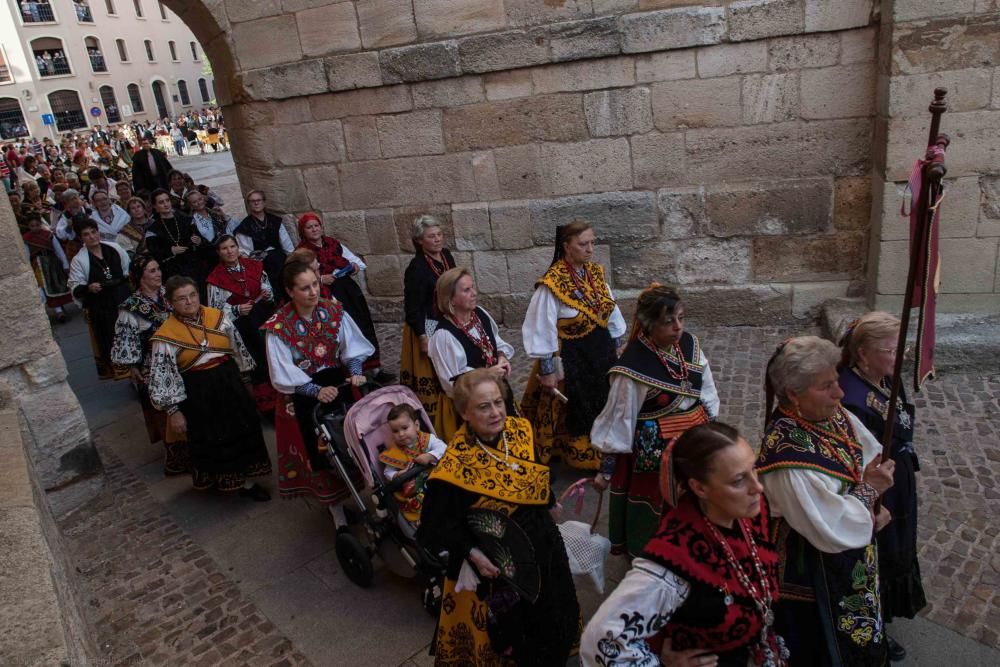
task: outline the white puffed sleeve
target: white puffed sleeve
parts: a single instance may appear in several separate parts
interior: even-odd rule
[[[704,406],[709,416],[714,419],[718,417],[720,410],[720,401],[717,389],[709,363],[703,351],[702,350],[699,363],[703,366],[700,400]]]
[[[287,228],[283,222],[279,228],[279,243],[284,251],[289,254],[295,251],[295,247]]]
[[[522,327],[522,336],[526,354],[532,358],[550,358],[559,351],[559,343],[557,325],[560,303],[550,289],[544,285],[540,285],[533,294],[528,307]]]
[[[439,462],[447,450],[447,444],[435,435],[431,434],[429,438],[427,453],[431,454]]]
[[[128,366],[134,366],[140,364],[143,356],[142,343],[140,334],[143,329],[140,325],[140,320],[136,315],[126,310],[120,310],[115,326],[114,337],[111,352],[112,363]]]
[[[358,266],[360,270],[364,271],[367,267],[363,260],[349,249],[346,245],[342,244],[341,245],[343,256],[346,260]]]
[[[659,564],[638,557],[619,585],[602,604],[586,626],[580,641],[580,656],[583,667],[625,667],[660,667],[660,657],[650,648],[648,641],[661,631],[675,611],[684,603],[690,592],[690,584]]]
[[[267,333],[265,340],[270,379],[275,390],[283,394],[295,394],[295,388],[311,381],[311,377],[295,365],[291,349],[279,338],[271,333]]]
[[[366,339],[358,326],[350,315],[344,311],[342,317],[338,337],[338,356],[345,366],[349,366],[349,361],[359,359],[363,361],[371,357],[375,352],[374,346]]]
[[[247,372],[252,370],[256,367],[256,363],[246,347],[238,330],[233,323],[232,315],[224,310],[224,316],[219,329],[226,334],[234,352],[233,358],[241,372]]]
[[[442,388],[450,398],[453,390],[453,378],[472,370],[468,363],[465,350],[450,332],[439,328],[430,338],[428,344],[428,354]]]
[[[637,417],[647,394],[646,388],[621,374],[616,373],[611,375],[609,396],[603,410],[594,421],[590,435],[591,444],[598,450],[606,454],[622,454],[631,452],[634,438]]]
[[[160,410],[166,410],[172,406],[180,404],[186,399],[186,389],[183,378],[176,364],[177,347],[173,345],[162,341],[154,340],[152,344],[150,375],[148,388],[151,401],[154,407]]]
[[[617,303],[609,319],[608,325],[608,329],[611,336],[616,341],[627,333],[627,325]],[[609,285],[606,284],[607,290],[613,300],[614,296]]]
[[[217,285],[213,284],[207,284],[208,306],[228,313],[230,317],[235,318],[239,316],[238,307],[228,303],[228,300],[232,293]]]

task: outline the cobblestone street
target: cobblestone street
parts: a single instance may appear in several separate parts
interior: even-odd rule
[[[318,666],[346,664],[413,667],[432,664],[425,652],[435,624],[420,607],[420,586],[381,569],[371,589],[358,589],[340,572],[333,550],[334,530],[325,510],[306,501],[279,501],[274,480],[265,482],[276,498],[268,504],[195,493],[186,478],[163,478],[161,449],[148,443],[138,403],[127,383],[98,384],[83,321],[78,313],[70,322],[54,330],[105,464],[104,485],[99,495],[60,520],[84,587],[87,618],[97,629],[100,648],[110,664]],[[923,466],[919,475],[921,563],[930,604],[921,619],[893,623],[892,632],[911,652],[904,665],[1000,665],[1000,482],[1000,377],[968,369],[939,376],[917,398],[917,449]],[[766,360],[777,342],[797,331],[774,328],[702,328],[692,323],[689,328],[700,337],[718,383],[723,420],[739,427],[751,443],[759,441],[763,411],[762,379]],[[228,155],[189,159],[180,166],[222,193],[232,216],[242,211]],[[398,325],[378,326],[387,371],[397,372],[400,339]],[[514,391],[521,393],[530,366],[522,353],[514,359]],[[608,562],[609,592],[622,575],[622,562]],[[581,590],[584,615],[588,618],[600,598]],[[504,330],[502,335],[520,351],[520,331]],[[578,475],[560,470],[560,488]],[[264,429],[274,461],[273,428]]]

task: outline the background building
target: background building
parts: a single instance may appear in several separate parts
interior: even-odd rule
[[[0,138],[7,140],[23,136],[43,137],[94,126],[171,116],[208,105],[215,95],[213,79],[199,43],[184,23],[161,3],[154,0],[3,0],[0,16]]]

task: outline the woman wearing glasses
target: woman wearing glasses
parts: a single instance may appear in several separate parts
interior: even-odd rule
[[[264,193],[258,190],[252,190],[246,196],[247,210],[248,214],[235,229],[234,232],[242,253],[263,262],[265,270],[272,285],[281,284],[281,273],[287,254],[294,252],[294,244],[280,217],[265,210],[266,200]]]

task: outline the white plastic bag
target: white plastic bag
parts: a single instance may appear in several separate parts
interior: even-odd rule
[[[576,521],[566,521],[558,525],[559,530],[566,547],[570,570],[577,582],[585,582],[593,587],[598,594],[603,594],[605,585],[604,564],[611,550],[611,544],[609,539],[596,532],[596,525],[599,519],[604,499],[601,493],[595,515],[591,523]],[[567,497],[577,496],[577,515],[581,512],[584,492],[587,485],[592,484],[592,480],[583,477],[565,490],[559,499],[560,506]]]

